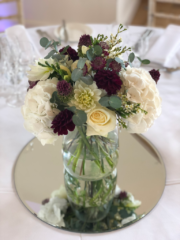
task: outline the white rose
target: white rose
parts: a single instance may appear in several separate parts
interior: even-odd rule
[[[71,71],[72,71],[77,68],[77,65],[79,60],[76,60],[76,61],[72,63],[71,67]],[[91,66],[91,62],[88,60],[86,60],[85,64],[87,65],[88,71],[89,72],[90,71],[92,67]]]
[[[87,113],[87,133],[86,131],[87,136],[97,135],[101,135],[102,136],[107,137],[107,136],[109,132],[114,130],[116,126],[116,113],[104,107],[102,107],[99,103],[94,109]]]
[[[25,120],[24,125],[25,129],[31,132],[41,141],[42,145],[48,144],[52,144],[57,140],[58,136],[54,134],[53,130],[51,126],[52,121],[56,115],[60,112],[59,110],[51,107],[51,105],[50,100],[53,92],[56,91],[56,87],[58,80],[55,78],[44,81],[38,82],[36,86],[34,88],[30,89],[29,90],[25,98],[25,102],[23,106],[22,107],[22,114]]]
[[[81,49],[82,49],[82,53],[85,54],[86,54],[86,53],[89,49],[90,48],[83,45]]]
[[[134,102],[139,103],[141,108],[148,112],[149,113],[145,115],[145,114],[140,112],[132,116],[126,120],[125,120],[127,124],[127,130],[132,133],[141,133],[146,131],[151,127],[154,122],[154,121],[161,113],[161,99],[159,95],[158,89],[156,88],[156,84],[149,73],[145,70],[140,68],[132,68],[128,66],[126,71],[121,71],[120,76],[123,82],[123,86],[126,91],[127,89],[127,97],[130,101]]]

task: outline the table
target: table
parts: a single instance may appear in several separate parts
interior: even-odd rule
[[[167,174],[166,185],[163,196],[155,208],[144,219],[133,225],[124,229],[110,233],[89,235],[85,234],[73,234],[62,231],[49,226],[33,217],[24,207],[19,200],[15,191],[12,179],[12,172],[14,163],[17,156],[23,147],[33,136],[23,128],[23,120],[20,108],[11,108],[6,106],[3,98],[0,98],[0,189],[0,239],[5,240],[37,240],[41,239],[46,240],[52,239],[55,240],[59,239],[66,240],[89,240],[93,239],[102,240],[107,240],[110,238],[114,240],[124,239],[129,240],[133,239],[142,240],[179,240],[180,238],[180,147],[180,70],[171,74],[163,72],[160,80],[157,85],[162,99],[162,113],[153,126],[148,132],[144,134],[158,149],[164,160],[166,167]],[[100,33],[105,33],[110,27],[106,25],[97,25],[89,24],[93,29],[93,37]],[[36,32],[36,28],[28,29],[32,39],[42,54],[45,54],[38,44],[40,38]],[[144,27],[129,27],[130,33],[144,30]],[[55,26],[50,26],[40,28],[47,31],[52,35]],[[155,29],[156,37],[164,31],[161,29]]]

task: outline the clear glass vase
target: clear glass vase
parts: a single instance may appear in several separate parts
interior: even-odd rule
[[[108,213],[111,206],[116,185],[117,173],[116,168],[119,155],[119,146],[118,127],[116,127],[114,131],[108,133],[107,137],[99,136],[101,135],[86,136],[86,125],[80,127],[76,127],[74,131],[68,133],[68,135],[64,136],[63,143],[63,160],[65,169],[64,178],[67,195],[72,208],[79,219],[88,222],[96,222],[104,218]]]

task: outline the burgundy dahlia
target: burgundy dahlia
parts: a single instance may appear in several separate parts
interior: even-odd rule
[[[72,112],[66,109],[65,110],[60,112],[54,119],[52,122],[52,127],[50,127],[54,129],[54,133],[58,133],[58,135],[66,135],[68,134],[68,130],[71,131],[73,131],[75,129],[75,125],[72,120],[73,114]]]
[[[28,81],[29,85],[28,89],[27,88],[27,92],[30,88],[31,90],[39,81],[40,80],[36,81]]]
[[[109,53],[108,52],[104,50],[102,53],[105,55],[103,56],[109,56]]]
[[[127,198],[127,192],[123,191],[121,191],[119,197],[120,201],[121,200],[125,198]]]
[[[69,46],[65,53],[62,54],[65,55],[69,55],[69,58],[73,60],[74,61],[78,60],[79,59],[78,54],[74,49]],[[59,50],[60,53],[65,49],[63,48]]]
[[[154,79],[156,83],[156,85],[158,81],[160,77],[160,75],[159,70],[151,69],[153,70],[149,71],[150,74],[153,79]]]
[[[117,90],[120,90],[121,88],[122,83],[120,78],[115,72],[108,70],[98,70],[94,77],[94,81],[95,81],[98,87],[98,88],[103,89],[107,91],[108,95],[116,94]]]
[[[105,42],[100,42],[99,45],[100,45],[102,49],[109,49],[109,45]]]
[[[78,47],[80,47],[84,45],[84,46],[89,47],[92,43],[90,35],[87,35],[85,34],[81,36],[79,40]]]
[[[106,64],[106,60],[102,57],[97,57],[92,61],[91,65],[94,70],[99,70],[104,68]]]
[[[117,62],[114,60],[109,64],[109,66],[112,70],[116,72],[120,72],[121,68],[121,64]]]
[[[71,84],[64,80],[60,81],[57,83],[57,89],[59,94],[62,95],[66,96],[70,94],[71,93],[73,89],[71,85]]]

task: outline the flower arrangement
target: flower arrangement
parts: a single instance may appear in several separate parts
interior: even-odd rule
[[[131,51],[127,62],[122,59],[123,53],[132,49],[125,47],[122,48],[121,44],[122,40],[118,35],[125,30],[120,24],[117,34],[109,37],[99,34],[96,39],[88,35],[83,35],[79,40],[77,52],[69,46],[59,49],[60,42],[54,41],[50,41],[46,38],[42,38],[40,41],[41,46],[45,48],[51,47],[52,49],[48,55],[43,59],[36,60],[35,65],[29,67],[32,69],[28,72],[29,86],[27,94],[25,99],[25,103],[22,108],[22,113],[25,120],[25,128],[36,136],[40,140],[43,145],[48,144],[53,144],[57,139],[59,135],[66,135],[67,133],[84,124],[87,126],[86,136],[99,135],[106,137],[108,133],[114,129],[117,121],[120,127],[126,128],[130,133],[141,133],[147,131],[152,125],[154,121],[161,113],[161,100],[156,85],[160,75],[159,71],[153,70],[148,72],[143,69],[138,69],[131,66],[135,56]],[[150,61],[138,58],[144,65]]]

